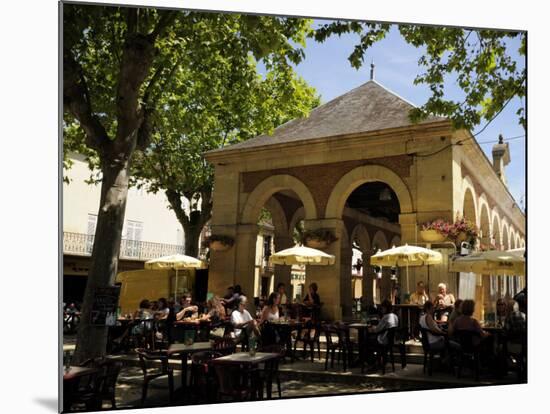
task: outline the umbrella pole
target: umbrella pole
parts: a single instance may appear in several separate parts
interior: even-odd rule
[[[407,291],[408,295],[410,293],[409,282],[409,270],[408,263],[406,267],[407,279]]]
[[[430,296],[429,297],[430,286],[430,268],[428,264],[427,266],[427,288],[428,286],[427,292],[429,298]]]
[[[178,278],[178,270],[176,267],[175,285],[174,297],[174,301],[177,302],[177,298],[176,300],[177,294]]]

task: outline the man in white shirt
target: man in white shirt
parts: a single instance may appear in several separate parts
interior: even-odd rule
[[[381,305],[383,316],[378,324],[374,327],[369,330],[374,333],[383,332],[377,335],[377,340],[379,344],[383,345],[387,345],[387,329],[392,328],[398,327],[399,321],[397,315],[392,312],[392,305],[390,301],[384,300]]]
[[[234,310],[231,315],[231,322],[234,329],[235,337],[239,339],[239,341],[243,339],[253,330],[257,330],[256,325],[256,321],[252,317],[246,308],[247,302],[247,298],[241,295],[237,309]]]

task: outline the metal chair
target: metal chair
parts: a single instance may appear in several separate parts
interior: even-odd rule
[[[149,382],[155,379],[166,375],[168,379],[170,401],[173,401],[174,391],[173,369],[168,365],[168,356],[166,351],[150,351],[146,349],[136,349],[136,353],[139,355],[140,364],[144,377],[141,402],[143,406],[146,399],[148,386]],[[152,369],[147,366],[149,361],[159,361],[161,365],[159,369]]]

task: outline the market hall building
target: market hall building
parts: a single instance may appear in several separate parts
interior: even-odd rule
[[[404,244],[427,245],[418,235],[423,223],[441,218],[452,223],[459,216],[475,222],[480,230],[480,243],[487,245],[494,244],[499,250],[525,247],[525,217],[506,187],[505,165],[511,161],[508,145],[502,142],[494,146],[492,162],[487,158],[469,130],[453,130],[450,119],[431,117],[417,124],[411,122],[408,115],[413,105],[373,80],[366,83],[312,110],[309,117],[292,120],[275,129],[272,135],[264,135],[204,154],[215,169],[215,178],[211,226],[212,234],[231,236],[236,243],[227,251],[211,251],[208,291],[222,295],[229,285],[240,284],[245,293],[254,291],[254,274],[258,220],[263,207],[270,212],[274,228],[275,252],[293,246],[293,230],[300,221],[306,230],[328,229],[338,238],[323,250],[337,257],[334,266],[307,266],[305,286],[316,281],[323,304],[322,317],[329,319],[349,318],[352,312],[352,247],[362,251],[363,273],[362,293],[366,303],[389,297],[392,287],[391,269],[384,269],[380,280],[368,265],[370,256],[377,251]],[[442,265],[430,266],[429,293],[435,294],[438,283],[445,282],[454,296],[475,298],[477,303],[489,300],[491,287],[482,277],[448,272],[448,259],[456,250],[448,243],[429,246],[444,253]],[[428,282],[427,268],[410,268],[409,291],[413,291],[417,281]],[[274,266],[274,280],[290,286],[291,266]],[[402,270],[399,275],[402,291],[406,291]],[[512,278],[504,282],[510,291]],[[514,280],[514,290],[522,287]]]

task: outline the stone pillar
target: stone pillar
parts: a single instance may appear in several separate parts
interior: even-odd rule
[[[352,301],[353,297],[351,276],[352,268],[352,250],[350,245],[341,248],[340,284],[342,316],[345,319],[350,319],[352,315]]]
[[[236,231],[236,226],[232,225],[223,226],[219,226],[211,225],[212,234],[232,236],[235,239],[235,243],[233,247],[226,251],[210,251],[210,261],[208,279],[208,291],[221,297],[226,293],[228,287],[235,285],[235,264],[237,244]]]
[[[274,265],[274,289],[276,290],[277,285],[281,282],[285,284],[285,287],[288,301],[291,302],[292,298],[291,269],[291,265]],[[274,242],[275,248],[275,252],[289,248],[294,247],[294,242],[291,236],[285,235],[281,235],[275,234]]]
[[[408,213],[404,214],[399,214],[399,222],[401,230],[401,243],[404,244],[408,243],[413,244],[420,242],[419,237],[417,233],[417,213]]]
[[[255,224],[241,224],[236,227],[235,256],[235,284],[239,284],[249,300],[249,304],[253,305],[255,271],[256,253],[256,246],[258,234],[258,226]]]
[[[306,288],[312,282],[316,282],[319,288],[319,293],[323,306],[321,314],[321,318],[327,320],[340,320],[342,317],[341,282],[340,284],[342,262],[341,257],[341,252],[343,225],[342,219],[324,219],[322,220],[305,220],[304,225],[306,230],[311,229],[322,228],[329,229],[333,231],[338,240],[333,243],[323,250],[327,253],[335,256],[335,264],[326,266],[312,265],[306,266],[306,280],[305,284]]]
[[[363,251],[363,282],[362,286],[363,304],[367,306],[371,306],[374,302],[373,298],[374,292],[373,286],[374,276],[375,278],[373,268],[370,264],[370,252]]]

